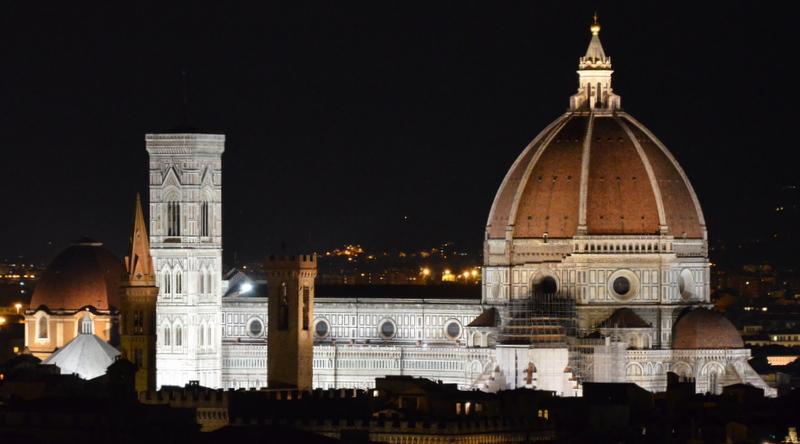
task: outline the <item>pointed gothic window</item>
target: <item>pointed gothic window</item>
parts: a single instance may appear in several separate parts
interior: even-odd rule
[[[164,295],[171,296],[172,292],[172,273],[167,270],[166,269],[163,273],[163,289],[162,294]]]
[[[181,236],[181,229],[180,225],[181,219],[181,210],[180,203],[176,200],[172,200],[175,198],[171,198],[167,203],[167,236]]]
[[[182,274],[181,270],[176,270],[175,275],[175,294],[179,295],[183,294],[182,279]]]
[[[171,330],[169,326],[165,326],[164,329],[164,345],[166,346],[170,346],[172,341],[171,340]]]
[[[178,346],[182,346],[182,329],[180,325],[177,325],[175,329],[175,345]]]
[[[211,228],[210,230],[211,222],[211,207],[208,201],[201,202],[200,215],[201,220],[200,223],[201,231],[200,235],[204,237],[210,236]]]

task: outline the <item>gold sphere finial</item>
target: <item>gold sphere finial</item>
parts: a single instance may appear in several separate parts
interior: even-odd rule
[[[600,26],[597,20],[598,18],[598,16],[596,12],[595,11],[594,18],[594,22],[590,29],[591,29],[592,32],[594,36],[598,34],[600,30]]]

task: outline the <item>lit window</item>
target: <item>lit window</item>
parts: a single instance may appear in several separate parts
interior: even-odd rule
[[[39,327],[38,332],[38,338],[41,339],[47,339],[48,337],[48,319],[45,317],[43,317],[39,319],[38,326]]]

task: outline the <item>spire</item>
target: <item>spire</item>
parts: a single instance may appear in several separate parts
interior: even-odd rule
[[[149,242],[139,194],[137,192],[136,201],[136,206],[130,254],[126,259],[126,268],[127,274],[124,278],[130,286],[155,286],[155,274],[152,259],[150,252]]]
[[[570,111],[603,110],[609,111],[620,108],[620,97],[613,93],[611,86],[611,58],[606,56],[599,38],[600,26],[595,12],[593,24],[590,28],[592,35],[589,46],[584,57],[579,58],[579,84],[578,93],[572,96],[570,100]]]

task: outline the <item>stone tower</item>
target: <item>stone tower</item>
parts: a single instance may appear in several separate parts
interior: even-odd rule
[[[160,289],[157,307],[157,326],[159,338],[157,346],[159,385],[182,385],[194,380],[207,387],[221,387],[221,271],[222,265],[221,156],[224,151],[225,135],[175,132],[164,134],[147,134],[146,142],[150,166],[150,245],[156,273],[156,284]]]
[[[134,388],[139,391],[151,391],[156,389],[156,303],[159,289],[155,286],[156,278],[150,251],[146,227],[140,200],[137,193],[135,214],[131,244],[130,255],[126,257],[126,272],[123,277],[120,295],[121,356],[138,366]]]
[[[317,272],[316,255],[293,255],[289,256],[269,256],[264,263],[268,281],[268,317],[268,388],[294,387],[308,391],[312,388],[313,334],[312,323],[314,315],[314,282]]]

